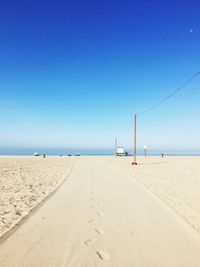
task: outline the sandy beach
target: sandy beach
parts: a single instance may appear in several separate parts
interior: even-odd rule
[[[175,211],[182,217],[193,227],[198,231],[200,231],[200,196],[199,192],[200,184],[200,157],[194,156],[189,157],[183,156],[171,156],[163,158],[150,156],[145,158],[140,156],[136,159],[139,165],[135,168],[130,168],[130,160],[126,158],[116,158],[115,162],[109,162],[118,168],[128,173],[133,176],[133,178],[142,183],[150,190],[166,203]]]
[[[84,266],[143,266],[161,266],[178,267],[199,266],[200,258],[200,237],[199,233],[200,219],[200,172],[199,157],[166,157],[162,159],[158,157],[138,157],[138,166],[131,166],[132,157],[84,157],[47,157],[46,159],[29,157],[0,157],[1,202],[1,234],[11,227],[54,189],[68,174],[68,177],[55,193],[36,210],[33,214],[17,227],[13,233],[0,243],[0,266],[12,267],[65,266],[73,267]]]
[[[40,157],[9,157],[0,157],[0,228],[0,236],[2,235],[15,225],[19,220],[30,212],[30,210],[40,202],[47,196],[64,180],[71,167],[70,160],[65,158],[57,157],[48,157],[44,159]]]

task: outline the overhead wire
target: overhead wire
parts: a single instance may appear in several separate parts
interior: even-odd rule
[[[199,75],[200,75],[200,71],[199,71],[186,81],[180,86],[173,91],[167,96],[161,100],[157,103],[145,110],[139,113],[136,114],[139,115],[143,115],[153,110],[159,106],[163,103],[165,102],[174,95],[181,90],[193,80]]]

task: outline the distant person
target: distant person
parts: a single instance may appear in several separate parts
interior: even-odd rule
[[[43,154],[43,158],[47,157],[46,156],[46,154]]]
[[[164,157],[164,153],[161,153],[161,157],[163,158]]]

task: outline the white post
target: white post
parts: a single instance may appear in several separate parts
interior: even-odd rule
[[[117,138],[115,138],[115,155],[117,155]]]

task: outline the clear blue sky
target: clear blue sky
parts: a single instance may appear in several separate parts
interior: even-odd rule
[[[192,0],[156,1],[108,1],[71,1],[18,0],[20,1],[1,1],[0,8],[0,147],[42,147],[105,148],[112,147],[116,135],[119,139],[119,144],[124,145],[128,148],[132,146],[132,129],[133,113],[142,111],[157,102],[168,94],[200,69],[200,2]],[[189,85],[160,107],[143,117],[138,117],[138,143],[139,147],[147,144],[149,148],[168,149],[200,149],[200,110],[199,106],[200,98],[200,76]]]

